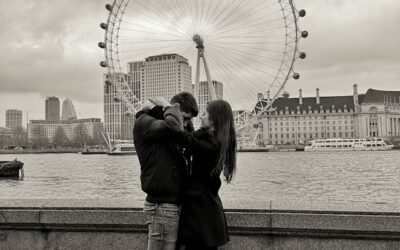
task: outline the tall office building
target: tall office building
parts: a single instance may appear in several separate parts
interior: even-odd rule
[[[45,102],[45,120],[50,121],[56,121],[60,120],[60,102],[58,98],[56,97],[47,97],[46,101]]]
[[[180,92],[185,91],[192,93],[191,73],[191,69],[186,58],[176,54],[164,54],[162,55],[152,56],[147,58],[143,61],[137,61],[128,63],[128,74],[117,73],[117,77],[124,77],[134,95],[141,101],[147,99],[161,96],[169,100],[176,94]],[[104,76],[104,120],[105,130],[112,139],[133,139],[132,133],[134,118],[129,112],[128,107],[119,99],[119,95],[114,86],[105,84],[110,77],[106,74]]]
[[[71,100],[67,98],[63,101],[62,112],[61,120],[72,120],[77,119],[76,113],[72,102]]]
[[[208,82],[206,81],[200,81],[198,85],[199,86],[195,86],[195,90],[196,92],[194,95],[197,101],[199,109],[199,114],[200,114],[206,110],[207,103],[211,101],[211,94],[209,90]],[[215,91],[217,99],[223,99],[223,85],[221,82],[217,81],[213,81],[212,80]],[[194,122],[195,127],[199,127],[201,125],[200,123],[200,119],[195,117]]]
[[[160,96],[166,98],[164,99],[169,100],[177,93],[184,91],[192,93],[191,72],[191,67],[188,63],[187,59],[177,54],[164,54],[162,55],[151,56],[145,59],[145,60],[141,75],[140,98],[143,100]]]
[[[110,80],[110,75],[105,73],[104,78],[104,122],[105,132],[107,133],[111,140],[129,140],[133,138],[133,123],[134,119],[133,115],[129,112],[129,108],[125,104],[120,98],[120,96],[116,88],[112,85],[106,84],[106,80]],[[121,77],[125,78],[125,81],[128,82],[130,88],[133,89],[133,83],[132,78],[130,74],[119,73],[114,77]]]
[[[13,130],[19,127],[22,127],[22,112],[21,110],[9,109],[10,110],[6,110],[6,127],[11,129],[12,130]]]
[[[144,75],[144,61],[139,61],[135,62],[129,62],[128,65],[128,73],[130,76],[129,80],[130,80],[129,86],[130,86],[133,93],[137,98],[139,100],[141,100],[141,95],[140,91],[142,79]]]

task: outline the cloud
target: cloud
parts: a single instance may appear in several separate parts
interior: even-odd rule
[[[103,52],[96,45],[97,40],[102,40],[104,35],[98,24],[107,17],[107,13],[98,1],[79,1],[75,0],[67,1],[60,0],[50,1],[37,0],[29,1],[16,0],[4,3],[0,22],[4,24],[0,32],[0,50],[2,54],[0,58],[0,92],[37,92],[44,96],[50,95],[71,96],[79,100],[89,102],[98,102],[102,100],[102,87],[101,82],[103,69],[98,66],[98,62],[103,58]],[[82,91],[82,89],[88,90],[98,89],[94,91]]]
[[[99,28],[99,23],[106,21],[108,12],[103,7],[109,0],[51,0],[16,0],[10,1],[0,0],[2,7],[0,37],[0,95],[21,98],[26,95],[29,100],[22,109],[27,110],[32,109],[35,116],[39,118],[45,97],[51,95],[70,98],[80,106],[83,114],[100,113],[103,99],[102,76],[105,71],[97,65],[104,57],[104,52],[97,47],[97,42],[104,40],[104,31]],[[400,43],[400,30],[397,26],[400,22],[400,0],[356,0],[352,1],[338,0],[296,0],[297,9],[307,9],[307,17],[299,19],[301,28],[309,31],[309,38],[300,40],[300,50],[307,52],[307,58],[296,62],[295,70],[301,74],[300,81],[290,80],[286,89],[296,96],[299,88],[304,89],[304,94],[314,95],[316,86],[321,89],[321,95],[340,95],[351,94],[353,84],[358,82],[360,93],[368,88],[400,90],[400,51],[398,47]],[[127,6],[138,15],[147,13],[145,7],[135,6]],[[235,69],[233,54],[222,53],[221,57],[231,62],[231,69]],[[165,14],[172,7],[163,1]],[[182,13],[171,11],[169,16],[170,20],[175,20],[171,17]],[[0,110],[9,105],[0,99]],[[238,11],[231,20],[243,15]],[[184,18],[183,23],[191,22]],[[214,61],[210,58],[210,65]]]

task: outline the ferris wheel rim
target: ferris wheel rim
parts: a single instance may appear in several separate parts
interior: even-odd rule
[[[300,38],[297,11],[293,0],[282,1],[280,0],[276,0],[281,6],[282,14],[286,24],[286,38],[285,51],[281,61],[280,68],[277,70],[274,81],[270,85],[268,90],[263,92],[265,97],[272,85],[278,82],[278,75],[285,71],[285,75],[283,79],[279,84],[279,87],[269,102],[261,101],[261,109],[259,108],[256,113],[256,118],[258,113],[262,113],[270,108],[272,104],[279,96],[290,78],[294,73],[293,69],[297,58],[298,50],[298,43]],[[106,61],[108,74],[112,76],[118,74],[123,73],[121,69],[118,46],[119,40],[118,34],[122,20],[124,16],[124,12],[130,1],[128,0],[114,0],[113,4],[108,16],[107,23],[107,28],[105,34],[105,41],[106,45],[105,52]],[[289,67],[285,60],[287,48],[288,48],[290,39],[294,47],[288,61]],[[289,33],[290,28],[294,30],[293,36],[289,36],[290,32]],[[291,23],[287,24],[289,15],[292,19]],[[282,6],[286,3],[286,7]],[[286,66],[285,70],[282,69]]]

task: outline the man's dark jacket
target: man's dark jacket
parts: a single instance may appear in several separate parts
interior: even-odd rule
[[[141,168],[141,185],[142,189],[147,195],[146,200],[153,203],[171,203],[180,204],[183,188],[183,181],[185,170],[185,160],[177,145],[172,141],[178,130],[182,130],[182,121],[176,108],[170,107],[165,110],[164,115],[164,120],[153,117],[150,112],[140,112],[137,114],[133,132],[134,138],[134,142]],[[167,126],[166,121],[168,121],[169,126],[175,126],[174,130]]]

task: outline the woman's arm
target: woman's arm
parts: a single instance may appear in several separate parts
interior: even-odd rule
[[[192,154],[194,153],[208,156],[213,157],[218,156],[220,148],[217,142],[212,140],[208,140],[204,138],[199,137],[195,134],[199,132],[199,131],[192,132],[194,133],[186,132],[178,133],[178,135],[176,139],[175,140],[187,150]],[[202,133],[206,133],[208,132],[201,131]]]

